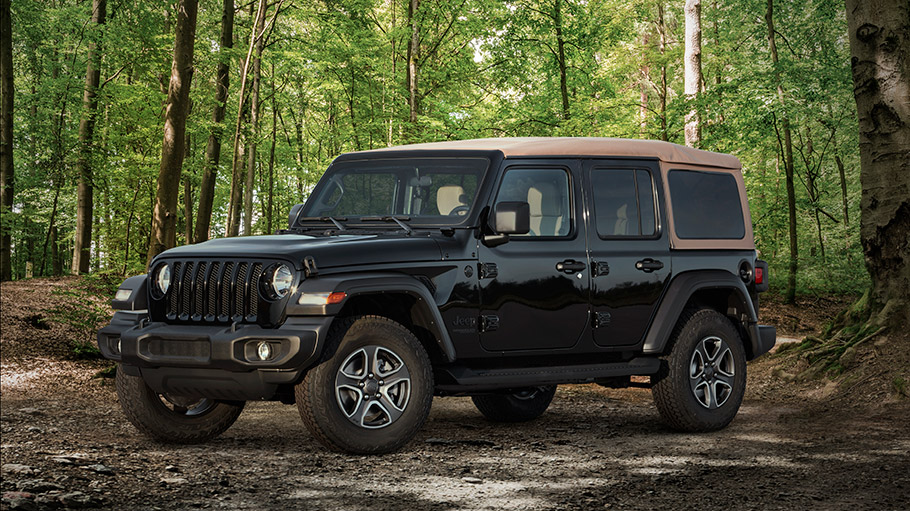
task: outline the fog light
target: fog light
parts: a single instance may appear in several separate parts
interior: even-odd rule
[[[265,341],[263,341],[258,344],[257,349],[257,353],[260,360],[265,361],[271,358],[272,352],[270,344]]]
[[[116,344],[116,353],[118,354],[122,353],[121,348],[121,340],[118,336]]]

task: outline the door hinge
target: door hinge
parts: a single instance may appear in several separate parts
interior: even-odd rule
[[[610,325],[611,321],[611,314],[608,312],[594,312],[592,315],[592,326],[595,328],[605,327]]]
[[[606,261],[594,262],[593,269],[594,277],[608,275],[610,271],[609,265]]]
[[[480,321],[479,323],[481,332],[491,332],[497,330],[499,327],[500,320],[498,316],[494,315],[484,315],[480,317]]]
[[[480,279],[492,278],[496,278],[498,275],[498,269],[496,263],[480,263],[479,268],[479,275]]]

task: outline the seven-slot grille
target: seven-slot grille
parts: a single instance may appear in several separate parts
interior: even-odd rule
[[[172,284],[168,298],[167,313],[167,320],[209,322],[219,322],[256,321],[259,310],[259,280],[267,263],[260,261],[177,261],[171,263]]]

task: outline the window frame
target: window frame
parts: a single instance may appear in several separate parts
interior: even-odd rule
[[[377,164],[380,166],[398,163],[406,164],[414,160],[476,160],[483,162],[482,169],[477,176],[477,182],[468,214],[463,216],[452,217],[445,215],[438,216],[442,219],[458,219],[453,221],[430,222],[424,223],[420,219],[436,217],[436,215],[425,215],[413,216],[408,222],[409,226],[415,229],[461,228],[471,228],[476,224],[474,220],[482,209],[482,193],[484,184],[494,170],[493,163],[489,157],[480,155],[417,155],[404,157],[379,157],[356,159],[346,159],[332,162],[322,176],[332,174],[330,179],[320,178],[305,200],[303,211],[309,212],[309,208],[314,206],[309,203],[318,199],[329,182],[337,177],[337,173],[346,172],[348,168],[363,165]],[[349,215],[349,219],[346,223],[349,228],[360,228],[365,226],[388,225],[369,221],[364,222],[360,218],[378,215]],[[393,202],[395,207],[403,209],[403,201],[407,199],[403,191],[409,185],[401,184],[395,187]],[[399,172],[391,172],[399,184],[401,176]],[[370,168],[366,173],[381,172],[381,169]],[[331,216],[324,212],[320,212],[319,216]]]
[[[542,162],[540,163],[521,163],[505,165],[500,173],[496,187],[491,200],[490,215],[486,222],[491,229],[492,212],[499,201],[499,195],[507,173],[514,170],[558,170],[564,172],[567,178],[568,202],[569,231],[565,235],[555,236],[510,235],[509,242],[542,241],[566,241],[576,239],[578,231],[577,224],[575,182],[572,169],[566,165]]]
[[[733,241],[744,241],[749,233],[749,223],[746,217],[743,213],[743,198],[740,192],[740,187],[735,176],[729,173],[716,171],[700,168],[681,168],[674,166],[670,166],[666,171],[666,184],[667,194],[669,198],[669,214],[673,215],[674,219],[673,234],[676,238],[682,241],[697,241],[701,240],[714,242]],[[742,221],[742,226],[743,234],[738,237],[700,237],[681,236],[678,231],[678,222],[674,211],[673,192],[671,184],[671,173],[676,172],[700,173],[718,175],[731,179],[735,188],[737,193],[736,197],[739,204],[738,212]]]
[[[659,205],[658,184],[654,176],[656,171],[650,167],[639,165],[592,165],[588,173],[589,190],[591,199],[590,206],[593,227],[594,231],[601,240],[653,240],[660,239],[663,234],[663,224]],[[654,232],[649,235],[607,235],[601,234],[598,228],[596,198],[594,187],[594,172],[599,171],[615,171],[618,170],[633,171],[633,182],[635,186],[635,198],[638,209],[639,226],[641,229],[641,209],[639,200],[640,194],[636,173],[640,170],[647,172],[651,186],[652,203],[654,218]]]

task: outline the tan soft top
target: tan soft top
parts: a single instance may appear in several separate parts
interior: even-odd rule
[[[406,150],[500,150],[505,157],[556,156],[576,157],[580,156],[617,157],[640,157],[657,158],[663,162],[704,166],[729,169],[741,169],[741,164],[737,158],[730,155],[695,149],[667,142],[651,140],[587,137],[524,137],[522,138],[492,138],[415,144],[364,151],[358,154]]]

